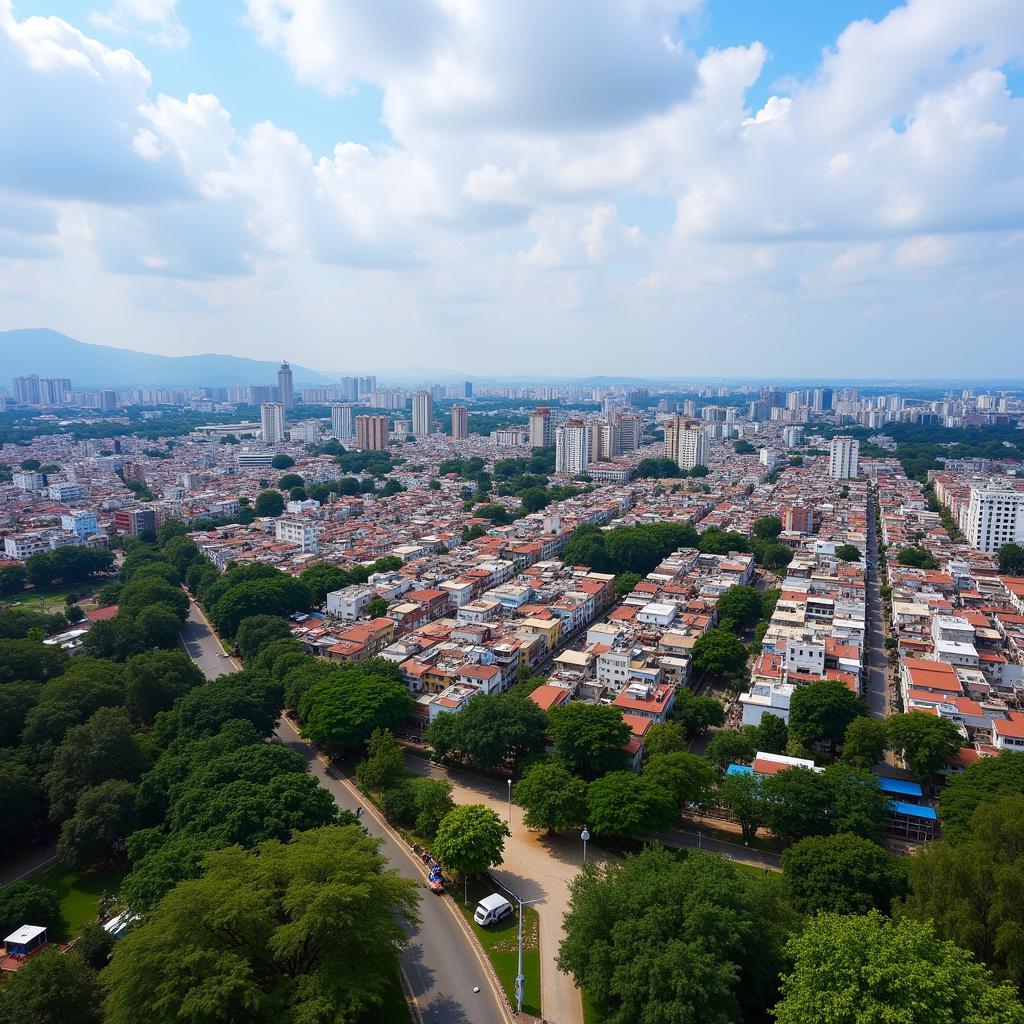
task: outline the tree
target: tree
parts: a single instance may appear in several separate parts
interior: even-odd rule
[[[756,730],[749,726],[739,731],[727,730],[716,733],[707,744],[706,757],[721,770],[725,770],[732,764],[748,765],[752,763],[758,748]]]
[[[384,729],[375,729],[367,742],[367,755],[357,766],[357,777],[361,786],[379,793],[395,784],[405,774],[405,762],[404,749],[396,742],[392,733]]]
[[[791,973],[783,979],[783,998],[773,1010],[778,1024],[810,1024],[822,1021],[850,1022],[899,1021],[908,1024],[1021,1024],[1024,1020],[1024,1009],[1009,986],[996,986],[987,971],[953,943],[940,940],[929,924],[906,919],[891,921],[874,911],[864,916],[843,916],[826,912],[810,919],[802,933],[791,941],[788,950],[794,964]]]
[[[643,777],[648,779],[660,789],[671,794],[678,808],[686,804],[704,804],[715,786],[716,778],[714,768],[707,759],[684,751],[675,751],[650,756],[643,768]]]
[[[54,753],[52,765],[44,780],[50,807],[51,820],[58,821],[70,816],[80,796],[88,789],[110,779],[137,780],[146,766],[146,759],[134,737],[127,714],[122,708],[99,708],[84,724],[70,729]]]
[[[288,469],[295,465],[295,460],[288,455],[280,452],[273,456],[271,463],[271,467],[278,470],[283,470]]]
[[[523,512],[528,514],[540,511],[550,503],[551,498],[546,488],[536,487],[523,490],[519,495],[521,503],[521,508]]]
[[[11,978],[0,995],[0,1024],[101,1024],[102,994],[99,981],[84,959],[73,952],[62,953],[57,949],[50,949],[33,956]]]
[[[411,711],[412,705],[407,686],[388,677],[354,668],[347,671],[337,671],[325,679],[312,685],[301,698],[299,712],[303,725],[303,736],[333,751],[356,750],[365,743],[375,729],[395,729]]]
[[[36,683],[28,682],[24,683],[9,683],[0,685],[0,748],[15,746],[23,729],[28,713],[39,702],[41,687]]]
[[[923,783],[928,782],[933,774],[956,756],[963,741],[957,726],[949,720],[924,712],[910,712],[905,714],[892,715],[886,721],[887,736],[892,749],[902,757],[915,777]]]
[[[753,1019],[771,999],[780,960],[774,920],[781,916],[764,880],[743,880],[729,863],[717,856],[695,852],[682,859],[654,844],[624,861],[582,871],[572,882],[570,904],[557,961],[560,969],[572,974],[577,986],[584,990],[606,1024],[664,1021],[734,1024]]]
[[[203,674],[182,650],[144,653],[129,659],[125,664],[124,678],[125,694],[125,707],[132,720],[144,724],[151,724],[159,712],[169,710],[179,697],[205,682]]]
[[[716,627],[706,631],[696,641],[693,647],[692,665],[699,673],[719,677],[737,676],[745,670],[748,656],[747,648],[731,630],[720,627]]]
[[[378,596],[369,601],[364,610],[364,614],[369,618],[373,619],[385,616],[388,610],[389,605],[388,601],[383,598]]]
[[[415,827],[418,834],[434,838],[442,820],[454,809],[455,805],[452,795],[452,785],[447,780],[424,777],[413,779],[411,786],[413,792],[415,816]]]
[[[994,802],[979,805],[973,814],[970,838],[955,845],[945,841],[931,843],[909,862],[912,891],[901,912],[920,921],[931,921],[938,935],[973,953],[976,958],[1020,988],[1024,982],[1024,938],[1020,926],[1024,910],[1024,795],[1005,795]]]
[[[807,767],[791,767],[764,778],[761,785],[765,822],[775,835],[799,839],[806,836],[827,834],[831,831],[832,789],[824,776]]]
[[[253,506],[253,511],[257,517],[278,517],[284,512],[284,500],[281,494],[275,490],[264,490],[258,494]]]
[[[260,736],[268,737],[273,731],[279,712],[278,692],[264,686],[244,673],[236,673],[218,680],[216,686],[197,687],[179,699],[171,713],[175,722],[175,730],[178,737],[191,739],[218,733],[228,721],[243,720],[251,723]]]
[[[971,764],[962,772],[953,775],[940,795],[939,803],[944,839],[950,843],[962,843],[971,838],[973,816],[977,807],[983,803],[992,802],[1006,795],[1024,794],[1024,754],[1005,750],[996,757],[981,759]]]
[[[135,806],[135,788],[131,783],[113,778],[87,790],[77,800],[74,814],[62,824],[58,846],[58,853],[63,864],[77,870],[110,860],[132,832],[139,826]]]
[[[1024,576],[1024,547],[1012,542],[1001,545],[997,553],[999,571],[1003,574],[1017,577]]]
[[[851,691],[840,681],[824,679],[796,687],[792,695],[789,722],[789,732],[802,746],[809,748],[820,742],[828,742],[834,755],[849,725],[855,718],[867,716],[867,709],[863,700]]]
[[[326,563],[314,563],[303,570],[299,577],[302,582],[308,587],[313,605],[318,607],[324,603],[327,593],[348,586],[352,581],[349,573],[337,566]]]
[[[16,593],[24,588],[27,574],[23,565],[16,563],[0,565],[0,595],[8,595]]]
[[[762,540],[775,540],[782,531],[783,525],[780,519],[776,516],[766,516],[756,519],[752,528],[753,535]]]
[[[676,816],[677,806],[672,795],[658,786],[650,777],[640,776],[631,771],[615,771],[604,775],[590,784],[587,794],[587,821],[590,828],[599,836],[629,836],[654,834],[668,830]]]
[[[762,609],[760,595],[752,586],[738,585],[732,587],[720,596],[716,605],[716,611],[720,623],[731,622],[736,629],[746,629],[753,625],[761,616]]]
[[[247,662],[258,654],[262,648],[276,640],[291,637],[291,629],[286,619],[278,615],[261,615],[248,616],[239,622],[235,638],[243,661]]]
[[[657,723],[651,726],[645,735],[645,750],[648,757],[680,751],[686,751],[689,746],[684,729],[680,723],[673,721],[669,721],[662,723]]]
[[[24,924],[32,924],[56,929],[62,922],[58,896],[52,888],[23,880],[12,882],[0,889],[0,928],[6,936]]]
[[[480,804],[468,804],[459,806],[450,811],[439,824],[433,845],[433,853],[436,859],[448,869],[461,875],[477,875],[502,862],[504,841],[510,834],[508,826],[492,809]]]
[[[380,842],[353,825],[297,833],[289,843],[272,841],[261,844],[255,857],[236,846],[207,855],[203,876],[177,885],[143,923],[119,941],[104,978],[108,991],[105,1024],[178,1024],[182,1008],[193,1007],[207,1021],[245,1020],[265,1024],[288,1018],[297,1021],[347,1021],[373,1019],[398,970],[398,953],[407,941],[404,928],[416,924],[417,883],[397,876],[379,851]]]
[[[135,625],[141,634],[147,647],[168,650],[178,647],[180,638],[180,631],[182,623],[175,609],[163,602],[147,606],[135,619]]]
[[[751,842],[756,836],[757,831],[765,817],[765,803],[762,791],[762,780],[753,773],[727,774],[719,783],[717,789],[717,798],[720,804],[733,814],[740,826],[745,843]]]
[[[183,623],[188,614],[189,606],[188,596],[176,585],[170,584],[166,580],[154,577],[142,576],[135,578],[124,586],[119,596],[119,616],[135,617],[148,607],[157,604],[169,606],[178,615],[179,623]]]
[[[631,733],[618,708],[606,705],[572,702],[552,710],[548,717],[557,756],[564,760],[575,773],[589,778],[622,768],[625,764],[624,746],[629,740]]]
[[[587,786],[584,781],[571,773],[562,761],[551,760],[534,764],[513,788],[513,796],[517,804],[524,808],[524,823],[528,829],[544,829],[549,833],[564,830],[580,825],[587,817]]]
[[[932,570],[938,568],[938,562],[928,551],[920,547],[912,546],[900,550],[897,559],[900,565]]]
[[[298,611],[308,610],[311,605],[311,595],[303,582],[276,570],[273,576],[240,582],[232,586],[216,600],[211,609],[211,616],[219,631],[230,638],[234,636],[241,621],[251,616],[263,614],[286,616]]]
[[[837,559],[846,562],[859,562],[862,558],[862,553],[854,544],[846,543],[837,547],[835,552]]]
[[[435,758],[441,761],[467,761],[484,770],[495,770],[510,762],[515,763],[523,756],[544,750],[548,718],[538,706],[515,692],[491,697],[481,695],[474,698],[456,715],[444,713],[437,716],[427,732],[427,742],[432,745]]]
[[[878,779],[873,773],[838,761],[826,768],[823,777],[831,788],[832,804],[830,816],[831,830],[836,833],[851,833],[879,844],[884,842],[885,823],[891,799],[879,788]]]
[[[764,712],[756,729],[755,741],[758,750],[776,754],[785,754],[788,744],[788,727],[784,719],[769,712]]]
[[[57,647],[44,645],[39,638],[30,637],[25,639],[0,639],[0,685],[15,681],[45,681],[61,674],[68,663],[68,656]]]
[[[107,964],[116,942],[115,936],[106,930],[102,924],[94,922],[85,926],[75,945],[74,951],[95,971],[102,970]]]
[[[712,727],[721,727],[724,723],[724,707],[717,698],[706,696],[696,696],[689,691],[681,689],[677,691],[670,717],[683,727],[687,735],[691,739],[705,732]]]
[[[842,759],[846,764],[871,772],[883,760],[887,743],[886,727],[883,721],[866,717],[857,717],[848,725],[842,741]]]
[[[805,837],[783,852],[781,860],[790,901],[795,909],[802,913],[811,915],[825,911],[843,914],[864,914],[873,909],[888,914],[894,901],[907,892],[907,872],[904,863],[871,841],[849,834]]]

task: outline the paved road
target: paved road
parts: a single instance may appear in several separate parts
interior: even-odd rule
[[[458,911],[448,899],[434,897],[425,888],[420,907],[421,923],[410,931],[410,941],[401,958],[401,965],[424,1024],[507,1024],[507,1019],[475,946],[465,934]],[[222,649],[199,608],[193,603],[181,638],[191,657],[211,681],[239,667],[234,660],[217,656]],[[278,740],[300,753],[310,770],[341,807],[354,811],[360,801],[355,790],[317,756],[310,746],[302,740],[287,719],[282,719],[276,733]],[[400,875],[424,882],[420,862],[383,825],[371,808],[366,809],[361,820],[369,833],[382,839],[382,851]]]
[[[890,712],[887,676],[888,670],[887,653],[885,648],[884,609],[880,593],[880,582],[878,564],[878,540],[875,522],[875,512],[877,497],[873,490],[868,517],[868,567],[866,573],[866,599],[868,663],[866,668],[865,695],[871,715],[878,718],[885,718]]]

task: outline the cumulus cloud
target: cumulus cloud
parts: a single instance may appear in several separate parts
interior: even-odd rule
[[[175,48],[186,46],[190,40],[189,32],[182,23],[176,9],[178,0],[118,0],[104,11],[95,10],[90,12],[89,19],[94,26],[120,35],[142,37],[148,42],[162,47]]]

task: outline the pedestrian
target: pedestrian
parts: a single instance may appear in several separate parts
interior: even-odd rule
[[[355,812],[357,819],[361,818],[363,812],[363,808],[361,806],[357,805]]]

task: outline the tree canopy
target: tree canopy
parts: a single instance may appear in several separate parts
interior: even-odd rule
[[[477,875],[502,862],[504,841],[510,834],[507,824],[492,809],[480,804],[464,804],[456,807],[447,814],[439,824],[432,847],[434,857],[448,869],[460,875]]]
[[[910,771],[922,782],[929,781],[933,773],[957,755],[963,741],[956,725],[947,719],[923,712],[910,712],[891,716],[886,721],[886,730],[891,748],[904,758]]]
[[[619,709],[614,706],[571,702],[561,707],[553,709],[549,715],[551,735],[553,739],[557,756],[567,763],[575,773],[590,778],[625,767],[626,758],[623,748],[632,734]]]
[[[805,747],[811,747],[818,743],[828,743],[834,755],[852,720],[868,715],[865,702],[838,680],[821,679],[797,687],[792,694],[789,723],[789,732]]]
[[[440,713],[429,727],[426,739],[433,749],[435,758],[446,763],[466,762],[486,770],[495,770],[508,762],[515,763],[524,756],[544,750],[548,718],[535,703],[514,692],[492,696],[476,696],[457,714]]]
[[[524,823],[528,829],[544,829],[551,833],[581,825],[587,817],[587,785],[583,780],[572,774],[562,761],[551,760],[532,765],[513,789],[513,796],[517,804],[524,808]]]

